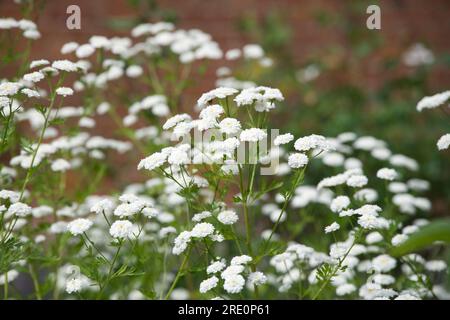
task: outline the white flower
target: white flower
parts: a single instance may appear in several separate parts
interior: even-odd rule
[[[215,273],[222,271],[226,266],[224,262],[219,260],[214,262],[208,266],[206,271],[207,271],[208,274]]]
[[[238,133],[241,129],[241,124],[237,119],[233,118],[224,118],[219,124],[219,130],[223,133],[230,135],[234,135]]]
[[[438,150],[445,150],[449,148],[450,144],[450,135],[449,133],[440,137],[440,138],[437,143]]]
[[[71,164],[67,161],[64,159],[63,159],[59,158],[61,159],[56,159],[56,160],[52,162],[51,167],[52,171],[59,172],[64,172],[70,169],[71,168]]]
[[[40,72],[36,71],[36,72],[29,73],[24,75],[23,78],[26,82],[27,81],[35,83],[38,82],[44,78],[45,76]]]
[[[214,234],[213,233],[215,229],[213,225],[209,223],[200,223],[195,225],[191,232],[191,236],[197,238],[204,238],[212,234]]]
[[[22,90],[21,93],[26,95],[27,97],[31,98],[36,97],[40,97],[40,95],[38,91],[27,88],[26,88]]]
[[[375,231],[370,233],[366,236],[366,241],[368,244],[372,244],[377,243],[383,240],[383,236],[379,232]]]
[[[341,154],[337,152],[328,152],[323,156],[322,161],[325,165],[332,167],[338,167],[344,165],[345,159],[345,157]]]
[[[330,233],[336,231],[340,229],[340,225],[336,222],[333,222],[332,224],[326,227],[325,228],[325,233]]]
[[[177,148],[172,151],[167,160],[169,164],[176,165],[181,165],[188,164],[190,161],[189,155],[184,150],[180,148]]]
[[[153,170],[161,166],[166,162],[167,158],[168,155],[164,153],[158,152],[156,152],[149,156],[149,157],[142,159],[138,165],[137,169],[140,170],[143,168],[147,170]]]
[[[228,267],[221,273],[221,278],[224,279],[225,279],[230,276],[242,273],[244,270],[245,269],[244,266],[240,265],[232,265]]]
[[[376,201],[378,198],[378,194],[376,190],[368,188],[366,188],[358,191],[354,194],[354,198],[359,201],[368,203],[372,203]]]
[[[69,294],[75,293],[81,291],[83,287],[83,280],[78,278],[72,278],[74,279],[69,279],[66,283],[66,292]]]
[[[19,83],[15,82],[2,82],[4,83],[0,83],[0,96],[12,96],[18,93],[18,92],[21,87],[21,86]]]
[[[250,59],[259,59],[263,57],[264,55],[264,51],[262,47],[258,44],[248,44],[243,47],[243,53],[245,58]]]
[[[121,239],[130,237],[133,233],[133,226],[131,222],[126,220],[119,220],[114,222],[111,226],[110,231],[109,230],[110,234],[113,238]]]
[[[240,140],[244,142],[246,141],[251,142],[257,142],[262,140],[266,138],[267,137],[267,133],[263,130],[258,128],[251,128],[249,129],[243,130],[240,135]]]
[[[291,133],[286,133],[288,134],[284,134],[277,136],[274,140],[274,145],[278,146],[281,145],[286,144],[292,141],[293,141],[294,137]]]
[[[224,284],[223,286],[226,291],[231,294],[237,293],[241,292],[245,284],[245,280],[242,276],[238,274],[233,274],[235,275],[229,275],[231,276],[225,278]]]
[[[10,201],[12,203],[18,202],[20,198],[20,193],[14,191],[3,189],[4,190],[0,190],[0,199],[6,199]]]
[[[198,100],[197,103],[200,108],[202,108],[209,104],[212,100],[216,99],[223,99],[229,96],[233,95],[239,91],[237,89],[224,87],[220,87],[203,94]]]
[[[69,72],[74,72],[78,70],[78,68],[76,64],[68,60],[57,60],[52,63],[52,67],[58,70]]]
[[[82,218],[80,218],[71,222],[67,225],[67,229],[71,234],[75,236],[83,233],[87,231],[93,224],[94,223],[90,220]]]
[[[75,52],[76,56],[81,59],[86,58],[90,56],[95,52],[95,48],[92,45],[88,44],[83,44],[78,47]]]
[[[58,87],[60,88],[56,89],[56,94],[66,97],[64,96],[67,96],[73,95],[73,89],[66,87]]]
[[[49,63],[49,61],[44,59],[39,59],[41,60],[35,60],[30,63],[30,69],[31,69],[42,66],[50,64]]]
[[[423,110],[424,109],[432,108],[436,108],[445,103],[450,97],[450,90],[448,90],[441,93],[436,94],[432,96],[427,96],[423,98],[419,101],[417,105],[417,109],[419,112]]]
[[[80,45],[76,42],[72,42],[65,43],[60,50],[61,54],[68,54],[74,52],[79,46]]]
[[[331,145],[330,144],[326,139],[325,137],[318,135],[313,135],[315,134],[308,136],[307,136],[297,139],[294,145],[294,148],[298,151],[303,151],[301,152],[308,151],[314,149],[316,149],[326,151],[331,149]]]
[[[356,291],[356,289],[355,285],[347,283],[346,283],[339,285],[336,289],[336,293],[338,296],[342,296],[345,295],[350,294]]]
[[[200,111],[199,118],[202,119],[212,119],[214,120],[224,113],[224,111],[223,107],[217,104],[213,104],[215,105],[209,105]]]
[[[441,260],[432,260],[425,263],[425,269],[429,271],[436,272],[438,272],[443,271],[447,269],[447,265],[445,261]]]
[[[230,210],[227,210],[220,212],[218,216],[218,220],[222,223],[226,225],[230,225],[236,223],[238,220],[238,216],[235,211]]]
[[[16,215],[19,217],[23,217],[27,216],[32,213],[30,212],[32,211],[31,207],[26,204],[19,202],[17,202],[13,204],[8,208],[7,214],[12,215]]]
[[[374,229],[385,228],[388,226],[386,220],[373,215],[368,214],[366,215],[362,215],[362,216],[358,218],[358,224],[364,228],[367,229]]]
[[[219,279],[215,276],[213,276],[205,280],[203,280],[200,284],[200,290],[199,288],[200,293],[205,293],[210,290],[216,287],[219,281]]]
[[[355,187],[359,188],[364,186],[368,183],[368,179],[366,176],[362,175],[354,175],[350,177],[347,180],[346,184],[351,187]]]
[[[193,221],[195,222],[199,222],[213,215],[212,214],[212,213],[208,211],[203,211],[203,212],[195,214],[192,218]]]
[[[267,277],[261,272],[256,271],[258,272],[253,272],[249,274],[247,281],[249,285],[256,286],[261,285],[267,282]]]
[[[251,257],[247,255],[243,255],[239,256],[233,257],[230,263],[230,265],[243,265],[248,263],[252,261],[253,260],[252,257]]]
[[[388,255],[384,254],[376,257],[372,260],[372,266],[375,271],[381,273],[390,271],[396,267],[396,260]]]
[[[163,128],[165,130],[167,130],[177,125],[178,123],[191,120],[191,116],[187,114],[178,114],[170,118],[164,123]]]
[[[143,74],[143,70],[141,66],[137,65],[130,65],[126,70],[126,75],[131,78],[136,78],[142,75]]]
[[[174,240],[174,246],[172,250],[172,252],[174,255],[178,255],[185,251],[189,242],[190,242],[192,236],[191,232],[187,231],[182,231]]]
[[[402,243],[408,239],[408,236],[404,234],[398,234],[394,236],[391,241],[392,245],[397,246]]]
[[[398,174],[397,174],[396,170],[388,168],[382,168],[377,171],[376,175],[378,178],[391,181],[397,178]]]
[[[101,213],[110,214],[113,208],[113,204],[111,200],[107,199],[102,199],[96,203],[90,208],[90,212],[93,212],[97,214],[103,214]]]
[[[330,205],[330,209],[334,212],[338,213],[347,208],[350,204],[350,199],[346,196],[339,196],[334,199],[333,200]]]
[[[296,169],[299,168],[306,166],[308,163],[308,158],[305,154],[301,153],[293,153],[295,154],[291,154],[288,159],[288,163],[289,167]]]

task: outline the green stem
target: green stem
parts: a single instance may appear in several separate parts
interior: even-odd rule
[[[189,246],[186,254],[179,269],[173,282],[170,288],[165,297],[165,300],[168,300],[172,292],[176,286],[188,261],[191,251],[191,246]]]

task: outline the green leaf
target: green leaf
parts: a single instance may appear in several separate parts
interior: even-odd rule
[[[434,221],[427,225],[421,228],[416,232],[409,237],[406,241],[391,250],[391,255],[397,257],[402,256],[409,253],[414,252],[427,247],[431,245],[437,241],[443,241],[450,244],[450,219],[442,219]]]

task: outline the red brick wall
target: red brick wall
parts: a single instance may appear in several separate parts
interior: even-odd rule
[[[344,0],[225,0],[159,0],[158,3],[161,8],[173,10],[178,18],[178,26],[185,28],[199,28],[211,34],[225,48],[230,48],[244,44],[248,41],[236,28],[236,21],[245,14],[252,14],[259,19],[276,10],[283,16],[291,27],[293,32],[292,51],[296,60],[300,62],[330,43],[347,44],[349,40],[342,29],[334,27],[320,27],[314,16],[320,10],[339,13],[343,19],[351,19],[354,25],[365,29],[365,6],[361,7],[361,12],[350,13],[348,3]],[[135,13],[125,0],[47,0],[46,5],[39,17],[38,26],[43,35],[42,39],[34,44],[33,58],[58,58],[61,45],[70,40],[83,42],[93,34],[102,34],[109,35],[116,34],[107,25],[107,19],[113,17],[132,17]],[[450,20],[448,16],[450,9],[450,0],[383,0],[378,2],[382,12],[382,30],[373,32],[380,32],[385,41],[381,50],[377,51],[377,55],[390,55],[397,56],[410,44],[416,42],[424,42],[436,53],[450,53]],[[69,4],[78,4],[82,12],[82,30],[67,30],[65,26],[66,9]],[[364,76],[370,86],[382,81],[384,71],[377,68],[375,62],[378,57],[374,57],[364,67]],[[10,16],[21,17],[13,0],[0,0],[0,16]],[[450,75],[448,70],[439,70],[436,75],[436,84],[448,83]],[[211,88],[211,79],[205,78],[202,84]]]

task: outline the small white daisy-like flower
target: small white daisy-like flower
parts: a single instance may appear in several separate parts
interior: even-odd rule
[[[438,150],[440,150],[440,151],[448,149],[450,145],[450,133],[444,134],[446,135],[441,136],[437,143]]]
[[[15,203],[14,203],[8,208],[7,213],[13,216],[15,215],[19,217],[24,217],[29,215],[30,213],[31,215],[32,208],[26,204],[25,204],[21,202],[17,202]]]
[[[0,83],[0,96],[12,96],[18,93],[19,89],[22,87],[19,83],[15,82],[2,82],[4,83]]]
[[[346,283],[339,285],[336,289],[336,294],[339,296],[343,296],[349,294],[350,294],[356,291],[356,286],[352,284]]]
[[[71,278],[73,279],[69,279],[66,283],[66,292],[69,294],[76,293],[81,291],[83,287],[83,283],[82,279],[76,278]]]
[[[363,187],[368,184],[368,179],[366,176],[362,175],[354,175],[350,177],[347,180],[346,184],[351,187],[359,188]]]
[[[190,160],[188,153],[183,150],[179,148],[173,149],[167,160],[169,164],[176,165],[182,165],[187,164],[191,161]]]
[[[419,112],[425,109],[437,108],[449,100],[450,96],[450,90],[448,90],[431,96],[427,96],[423,98],[419,101],[417,105],[417,109]]]
[[[308,158],[305,154],[301,153],[293,153],[295,154],[291,154],[288,159],[288,163],[289,167],[294,168],[294,169],[301,168],[307,165],[308,163]]]
[[[391,181],[397,178],[398,174],[396,171],[396,170],[388,168],[382,168],[377,171],[376,176],[381,179]]]
[[[70,96],[74,94],[73,89],[72,89],[68,87],[58,87],[60,88],[56,89],[56,94],[66,97],[66,96]]]
[[[218,220],[222,223],[226,225],[231,225],[237,222],[238,220],[238,216],[235,211],[230,210],[227,210],[220,212],[218,216]]]
[[[243,255],[239,256],[233,257],[230,263],[230,265],[244,265],[252,261],[253,260],[252,257],[251,257],[247,255]]]
[[[79,218],[71,222],[67,225],[67,230],[74,236],[82,234],[88,230],[89,230],[93,223],[90,219]]]
[[[210,235],[212,235],[215,229],[213,225],[209,223],[200,223],[195,225],[191,232],[191,236],[197,238],[204,238]]]
[[[113,204],[111,200],[107,199],[102,199],[96,203],[90,208],[90,212],[97,213],[95,214],[100,214],[104,213],[107,214],[111,213],[113,208]]]
[[[443,271],[447,269],[447,265],[445,261],[441,260],[430,260],[425,263],[425,269],[432,272],[438,272]]]
[[[216,261],[209,265],[206,270],[208,274],[215,273],[222,271],[226,266],[224,262],[225,261],[220,260],[218,261]]]
[[[133,235],[133,226],[131,222],[126,220],[119,220],[114,222],[111,226],[110,231],[109,230],[110,234],[113,238],[121,239],[128,238]]]
[[[149,157],[142,159],[138,165],[137,169],[140,170],[144,168],[144,169],[149,170],[153,170],[160,167],[165,164],[166,161],[168,156],[167,154],[159,152],[156,152],[149,156]]]
[[[141,66],[137,65],[132,65],[128,67],[125,72],[126,75],[131,78],[136,78],[142,75],[143,74],[143,70]]]
[[[332,201],[330,205],[330,209],[334,212],[338,213],[345,209],[349,206],[351,201],[350,200],[347,196],[339,196],[332,200]]]
[[[207,218],[212,216],[212,213],[208,211],[205,211],[198,213],[193,216],[192,219],[195,222],[199,222]]]
[[[227,134],[228,135],[234,135],[238,133],[241,129],[241,124],[237,119],[233,118],[224,118],[219,124],[219,130],[223,133]]]
[[[26,82],[27,81],[35,83],[38,82],[44,78],[45,77],[41,72],[35,71],[36,72],[29,73],[24,75],[23,78]]]
[[[30,69],[31,69],[42,66],[47,65],[50,63],[49,61],[44,59],[39,59],[41,60],[33,60],[30,64]]]
[[[61,158],[59,159],[54,160],[51,165],[51,170],[55,172],[64,172],[70,169],[71,168],[71,164],[66,160]]]
[[[257,271],[249,274],[247,281],[249,285],[256,286],[258,286],[266,283],[267,281],[267,277],[261,272]]]
[[[362,215],[362,216],[358,218],[358,224],[365,229],[374,229],[385,228],[387,223],[385,219],[377,217],[377,216],[366,214],[368,215]]]
[[[240,140],[246,142],[257,142],[262,140],[266,138],[267,137],[267,133],[263,130],[258,128],[252,128],[244,130],[243,130],[240,135]]]
[[[221,278],[224,279],[232,275],[239,274],[243,272],[245,268],[241,265],[231,265],[225,269],[221,274]]]
[[[391,240],[392,245],[397,246],[399,245],[408,239],[408,236],[404,234],[396,234]]]
[[[30,98],[35,98],[40,97],[40,93],[38,91],[27,88],[24,89],[20,92]]]
[[[203,280],[200,284],[200,290],[199,288],[200,293],[205,293],[212,289],[216,287],[219,281],[219,279],[215,276],[213,276],[205,280]]]
[[[198,106],[202,108],[208,105],[212,100],[217,99],[223,99],[229,96],[233,95],[239,91],[237,89],[224,87],[219,87],[203,94],[198,100],[197,102]]]
[[[174,240],[174,246],[171,252],[175,255],[179,255],[186,250],[187,247],[190,241],[192,236],[191,232],[187,231],[182,231]]]
[[[52,63],[52,67],[55,69],[68,72],[74,72],[78,70],[78,68],[76,64],[68,60],[57,60]]]
[[[297,139],[294,145],[294,147],[297,151],[301,151],[303,152],[308,151],[314,149],[326,151],[331,149],[331,145],[330,144],[326,139],[325,137],[318,135],[313,135],[307,136]]]
[[[372,266],[375,271],[380,273],[387,272],[388,272],[395,268],[397,264],[395,259],[388,255],[384,254],[376,257],[372,260]]]
[[[276,145],[277,146],[286,144],[292,141],[293,141],[294,137],[291,133],[288,133],[277,136],[274,140],[274,145]]]
[[[231,276],[225,278],[224,284],[223,286],[225,290],[226,291],[231,294],[233,294],[238,293],[242,291],[245,284],[245,280],[242,275],[237,274],[233,274],[235,275],[229,275]]]
[[[333,222],[332,224],[326,227],[325,228],[325,233],[330,233],[336,231],[340,229],[340,225],[336,222]]]
[[[62,46],[61,51],[60,49],[61,54],[68,54],[74,52],[79,46],[80,45],[76,42],[72,41],[67,43],[66,43]]]

